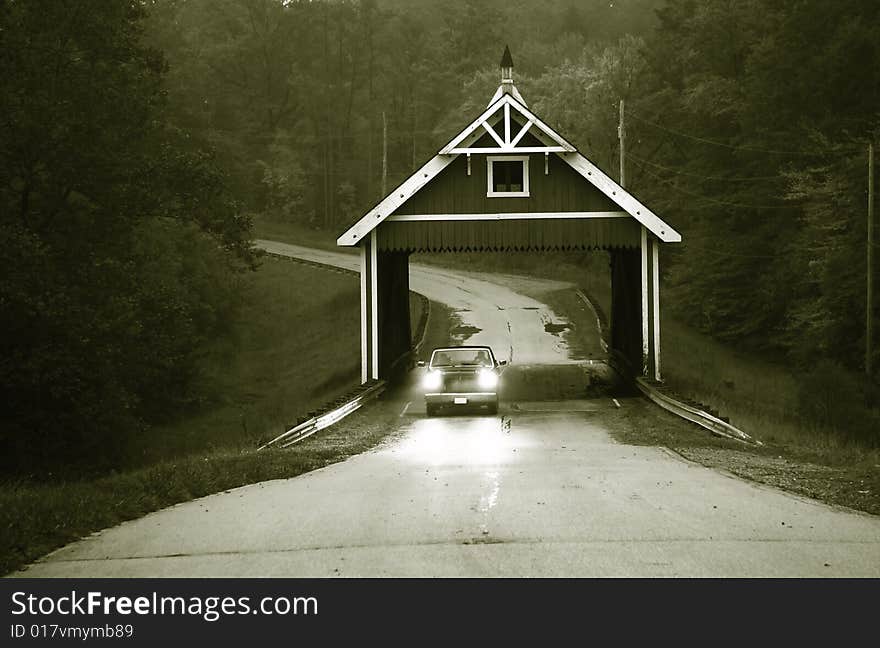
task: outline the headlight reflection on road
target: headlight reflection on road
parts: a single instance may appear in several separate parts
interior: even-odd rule
[[[480,465],[509,463],[517,457],[513,450],[517,448],[512,439],[511,434],[503,429],[502,421],[496,417],[478,417],[472,418],[454,417],[421,419],[414,422],[411,432],[404,438],[398,451],[399,455],[427,465]]]

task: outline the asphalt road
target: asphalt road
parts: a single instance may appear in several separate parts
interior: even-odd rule
[[[399,425],[388,441],[377,449],[299,477],[253,485],[176,506],[102,532],[61,549],[21,573],[26,576],[752,576],[880,576],[880,518],[842,510],[751,483],[689,462],[661,448],[620,445],[610,437],[608,424],[617,408],[610,398],[505,403],[499,416],[426,417],[417,392],[401,396]],[[576,364],[561,338],[543,329],[558,316],[546,306],[515,291],[517,280],[506,276],[494,283],[470,274],[414,266],[410,286],[432,299],[450,304],[465,323],[481,330],[470,340],[512,350],[514,363]],[[356,257],[263,242],[265,248],[356,269]],[[521,281],[530,295],[560,287],[552,282]]]
[[[545,331],[545,326],[561,320],[548,306],[508,287],[513,278],[503,276],[500,281],[489,282],[481,274],[459,272],[415,263],[410,265],[410,288],[431,300],[449,305],[464,326],[480,329],[467,337],[469,343],[491,346],[499,360],[529,364],[565,364],[573,362],[559,336]],[[312,249],[281,243],[261,240],[255,243],[268,251],[359,271],[360,267],[359,257],[351,254]],[[567,283],[528,278],[528,292],[547,291],[567,287]]]

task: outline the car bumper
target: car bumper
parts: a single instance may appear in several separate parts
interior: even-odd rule
[[[431,405],[442,406],[446,405],[453,406],[486,405],[494,404],[498,402],[498,397],[497,392],[445,392],[443,393],[425,393],[425,399],[426,403]]]

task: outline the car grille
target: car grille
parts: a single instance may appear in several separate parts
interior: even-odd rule
[[[467,374],[447,374],[444,378],[444,391],[449,392],[470,392],[479,391],[476,374],[469,373]]]

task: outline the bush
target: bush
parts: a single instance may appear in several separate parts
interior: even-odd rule
[[[804,374],[799,382],[798,401],[802,416],[817,428],[828,431],[846,440],[873,447],[880,445],[877,431],[880,427],[880,417],[877,410],[866,406],[866,386],[864,380],[846,369],[838,362],[827,359],[821,359],[808,371]]]

